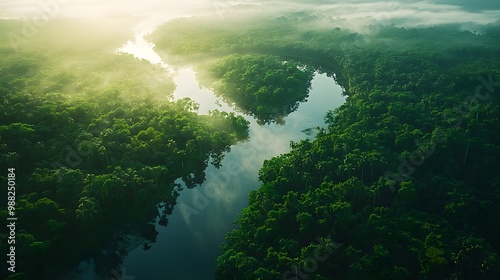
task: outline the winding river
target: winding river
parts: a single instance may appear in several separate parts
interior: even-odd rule
[[[200,186],[193,189],[184,188],[180,195],[167,227],[155,226],[159,233],[156,241],[148,251],[144,251],[141,245],[131,250],[125,258],[121,269],[122,279],[149,280],[161,279],[190,280],[206,280],[215,278],[216,259],[221,253],[220,245],[224,242],[225,234],[236,227],[233,223],[241,209],[247,206],[249,191],[259,188],[258,172],[265,160],[289,151],[290,141],[298,141],[305,138],[313,139],[316,127],[325,127],[324,118],[327,111],[340,106],[346,101],[341,95],[342,89],[332,78],[322,74],[316,73],[312,81],[312,88],[306,102],[301,103],[298,109],[286,117],[284,125],[273,124],[260,126],[252,116],[243,115],[250,123],[249,140],[232,146],[222,162],[222,167],[218,169],[210,165],[206,170],[207,180]],[[190,98],[200,104],[198,114],[206,114],[211,110],[216,109],[242,115],[223,102],[217,99],[210,90],[200,88],[194,72],[190,68],[174,69],[164,62],[153,50],[154,45],[144,40],[144,33],[136,36],[135,41],[130,41],[117,51],[130,54],[140,59],[145,59],[154,64],[160,65],[170,74],[174,74],[177,87],[173,95],[174,99]],[[82,279],[94,279],[88,272]]]

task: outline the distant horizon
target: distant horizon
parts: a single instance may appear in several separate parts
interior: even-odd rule
[[[114,0],[101,1],[93,0],[48,0],[44,1],[26,0],[4,0],[0,5],[0,18],[8,19],[17,18],[37,18],[49,16],[49,18],[63,17],[68,18],[97,18],[136,17],[154,20],[160,22],[179,17],[203,15],[212,15],[223,19],[240,12],[245,15],[249,13],[261,15],[278,15],[292,12],[303,11],[334,19],[342,19],[351,20],[350,25],[363,25],[375,22],[385,24],[394,24],[398,26],[423,26],[453,24],[459,24],[463,26],[495,24],[500,23],[500,4],[492,0],[486,0],[470,2],[464,1],[441,0],[427,1],[371,1],[367,0],[337,1],[314,0],[310,1],[287,1],[285,5],[282,1],[249,0],[233,1],[222,1],[198,0],[182,3],[171,1],[147,0],[143,1],[135,0],[118,1]]]

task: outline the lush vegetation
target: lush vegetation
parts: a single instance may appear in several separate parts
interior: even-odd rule
[[[208,73],[207,85],[225,100],[264,123],[280,120],[307,97],[313,70],[329,74],[344,88],[348,102],[325,117],[329,128],[321,130],[313,141],[291,142],[291,152],[265,161],[259,175],[263,186],[249,194],[249,205],[236,221],[240,227],[229,233],[217,266],[217,279],[496,279],[500,271],[500,134],[499,130],[500,28],[487,25],[479,33],[462,31],[455,27],[405,28],[374,26],[371,36],[335,26],[335,22],[328,22],[328,28],[316,28],[319,19],[302,12],[274,19],[248,19],[237,22],[200,19],[179,19],[164,25],[149,37],[170,63],[193,64]],[[84,22],[55,20],[28,37],[13,37],[11,32],[23,30],[23,21],[5,20],[0,21],[0,170],[0,180],[7,183],[6,168],[16,168],[17,226],[16,248],[18,273],[7,275],[0,271],[2,279],[56,279],[84,258],[95,257],[97,272],[106,279],[126,254],[125,235],[140,235],[146,249],[156,240],[155,220],[166,226],[182,186],[173,182],[179,177],[191,188],[204,181],[204,170],[210,162],[218,166],[230,145],[246,139],[249,125],[241,116],[215,111],[205,116],[196,114],[197,105],[189,100],[172,101],[170,97],[174,84],[160,67],[113,52],[133,34],[117,31],[128,22]],[[0,220],[8,218],[4,200],[0,205]],[[7,253],[9,244],[1,242],[0,250]]]
[[[248,121],[233,114],[215,111],[208,115],[196,114],[197,105],[188,99],[169,101],[174,84],[161,68],[128,56],[115,54],[114,50],[129,38],[130,34],[98,32],[86,23],[57,21],[39,30],[36,36],[17,45],[8,44],[13,30],[22,30],[23,21],[5,20],[0,22],[0,157],[1,181],[7,182],[6,168],[15,168],[17,181],[15,215],[18,219],[16,230],[16,273],[8,276],[5,268],[0,274],[2,279],[57,279],[84,258],[96,257],[97,270],[106,279],[112,277],[111,271],[120,265],[121,259],[126,252],[119,244],[126,234],[141,235],[146,248],[156,239],[155,222],[159,217],[159,224],[166,225],[182,186],[174,183],[177,178],[182,178],[188,187],[193,187],[205,180],[204,170],[210,162],[218,165],[232,144],[246,139],[248,132]],[[1,202],[0,219],[7,220],[6,199]],[[112,29],[112,24],[99,23],[99,30]],[[7,252],[9,244],[1,242],[0,251]]]
[[[217,279],[496,279],[500,271],[500,175],[499,92],[500,70],[500,34],[498,26],[486,26],[479,34],[452,27],[415,28],[377,27],[377,32],[368,35],[342,29],[309,29],[308,20],[284,17],[274,21],[263,20],[255,24],[220,23],[201,19],[185,19],[165,24],[151,37],[165,56],[176,55],[184,62],[214,55],[256,53],[281,56],[282,61],[291,58],[334,76],[349,98],[345,104],[327,116],[328,129],[321,131],[315,140],[292,143],[292,152],[266,161],[259,174],[263,185],[250,193],[249,204],[237,221],[239,228],[228,234],[223,254],[218,258]]]
[[[211,86],[215,93],[229,104],[231,104],[245,113],[254,116],[261,124],[273,122],[283,123],[283,117],[296,110],[300,103],[306,100],[310,87],[313,74],[313,70],[294,61],[282,61],[278,56],[250,55],[230,55],[208,66],[209,79],[214,81]]]

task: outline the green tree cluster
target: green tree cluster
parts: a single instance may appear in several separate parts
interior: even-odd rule
[[[215,94],[245,113],[253,116],[262,124],[274,122],[283,123],[283,118],[297,109],[300,103],[307,99],[313,75],[313,70],[292,60],[282,61],[278,56],[260,55],[232,55],[223,58],[209,67],[210,75],[213,80],[212,86]]]

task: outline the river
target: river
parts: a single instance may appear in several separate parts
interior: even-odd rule
[[[226,155],[219,170],[210,165],[207,170],[207,181],[201,186],[194,189],[184,189],[166,227],[156,226],[159,233],[157,240],[147,252],[139,246],[129,252],[120,269],[123,275],[115,276],[115,280],[143,280],[168,279],[181,280],[214,279],[215,258],[221,253],[219,247],[224,241],[224,235],[236,226],[232,224],[242,208],[248,205],[248,193],[260,185],[257,174],[264,160],[289,151],[289,142],[312,137],[303,131],[319,126],[324,126],[323,117],[327,111],[340,106],[345,100],[341,95],[342,90],[332,79],[318,72],[313,79],[308,101],[301,104],[298,109],[285,118],[285,125],[258,125],[252,117],[244,116],[250,123],[250,140],[233,146]],[[174,70],[155,53],[151,45],[143,39],[144,32],[150,29],[150,25],[183,15],[190,15],[195,8],[209,10],[222,19],[231,11],[229,7],[240,3],[255,4],[259,13],[263,13],[265,8],[273,15],[278,10],[284,13],[290,9],[314,11],[329,18],[340,18],[351,28],[363,34],[374,30],[365,27],[362,23],[389,23],[406,26],[433,24],[460,24],[464,26],[497,22],[500,14],[497,2],[493,1],[474,2],[445,0],[423,1],[362,1],[339,3],[326,3],[329,1],[303,1],[296,5],[291,1],[218,1],[196,0],[188,2],[149,0],[100,1],[96,0],[46,1],[22,0],[1,0],[0,5],[0,18],[22,18],[27,22],[36,18],[50,19],[60,17],[93,19],[100,17],[110,17],[120,15],[151,19],[137,27],[138,34],[133,42],[124,44],[123,51],[164,67],[166,72],[174,74],[177,88],[173,95],[175,99],[189,97],[200,104],[199,113],[204,114],[213,109],[233,111],[230,107],[217,100],[211,91],[199,88],[192,69]],[[87,265],[87,272],[80,275],[82,279],[95,279]]]
[[[324,118],[327,111],[340,106],[345,102],[341,87],[335,83],[333,79],[323,74],[316,73],[312,81],[312,87],[306,102],[301,103],[299,108],[284,118],[285,124],[259,125],[253,117],[239,113],[222,101],[218,100],[210,90],[200,88],[194,71],[188,68],[175,69],[162,60],[154,51],[152,44],[144,40],[144,34],[138,34],[136,38],[123,46],[119,51],[131,54],[138,58],[148,60],[165,68],[167,74],[174,74],[177,87],[173,95],[173,99],[190,98],[200,104],[198,114],[206,114],[211,110],[217,109],[242,115],[250,122],[249,140],[232,146],[230,152],[226,153],[220,169],[210,166],[206,169],[207,179],[201,186],[191,189],[184,188],[180,195],[167,227],[155,226],[159,233],[156,241],[147,252],[140,245],[128,253],[120,269],[123,276],[116,278],[142,280],[169,279],[182,280],[215,279],[216,258],[221,254],[220,246],[224,241],[225,234],[236,227],[233,223],[241,209],[247,206],[249,191],[259,188],[258,172],[265,160],[289,151],[290,141],[297,141],[307,138],[313,139],[317,127],[325,127]],[[90,273],[85,273],[84,279],[96,278]]]

